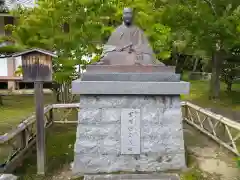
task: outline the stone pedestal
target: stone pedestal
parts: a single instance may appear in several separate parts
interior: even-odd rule
[[[78,117],[78,124],[75,147],[75,153],[73,169],[73,173],[76,175],[103,173],[110,173],[122,171],[125,172],[160,172],[168,170],[177,170],[185,168],[185,157],[180,98],[180,94],[186,94],[189,90],[189,83],[179,81],[179,76],[172,73],[141,73],[95,73],[91,72],[90,74],[86,73],[81,80],[74,80],[72,89],[74,94],[81,94],[80,101],[80,109]]]

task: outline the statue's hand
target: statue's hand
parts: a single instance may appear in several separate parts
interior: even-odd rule
[[[119,52],[123,51],[123,50],[128,48],[129,50],[129,51],[133,52],[133,48],[132,45],[133,47],[132,43],[129,44],[123,47],[117,47],[116,46],[115,51]]]

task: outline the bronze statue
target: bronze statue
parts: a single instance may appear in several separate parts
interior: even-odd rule
[[[96,64],[119,65],[131,65],[136,64],[147,65],[156,64],[156,59],[152,49],[143,31],[138,27],[133,24],[133,12],[131,8],[125,8],[123,11],[123,24],[117,27],[108,40],[108,42],[104,45],[102,55],[99,62]],[[158,64],[165,65],[159,62]]]

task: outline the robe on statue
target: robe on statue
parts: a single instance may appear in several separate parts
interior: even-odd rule
[[[152,49],[149,44],[147,39],[142,30],[136,26],[132,26],[128,27],[123,24],[116,28],[116,29],[111,35],[107,42],[104,46],[101,61],[109,62],[106,64],[119,65],[131,65],[136,63],[145,64],[155,64],[156,60]]]

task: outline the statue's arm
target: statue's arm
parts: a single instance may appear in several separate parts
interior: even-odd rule
[[[122,26],[117,27],[114,31],[113,31],[108,39],[107,43],[105,44],[108,45],[118,44],[118,42],[122,35],[121,33],[124,32],[122,30]]]
[[[137,27],[137,29],[135,33],[134,38],[137,38],[138,40],[135,46],[133,47],[137,54],[138,53],[142,53],[152,55],[153,53],[152,47],[150,45],[147,37],[141,29]]]
[[[109,52],[115,51],[117,47],[112,45],[104,45],[103,48],[103,54],[105,54]]]
[[[123,47],[119,47],[117,46],[121,37],[121,32],[122,32],[121,28],[122,29],[120,25],[118,28],[113,31],[107,42],[104,46],[103,49],[103,53],[101,54],[105,54],[109,52],[116,51],[121,51],[119,50]]]

